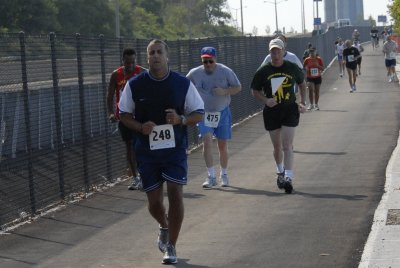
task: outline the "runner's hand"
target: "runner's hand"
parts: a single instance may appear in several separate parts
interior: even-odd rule
[[[110,114],[109,116],[109,120],[113,123],[117,122],[118,121],[115,115],[116,114]]]
[[[167,109],[165,110],[167,114],[166,115],[166,123],[169,124],[176,125],[174,124],[179,124],[181,119],[180,118],[180,117],[175,110],[176,109]]]
[[[306,109],[305,105],[304,105],[300,103],[298,104],[299,112],[301,113],[305,113],[307,109]]]
[[[152,131],[154,126],[156,126],[156,124],[155,123],[151,121],[146,121],[148,122],[143,123],[141,129],[141,133],[144,135],[149,135]]]
[[[266,103],[265,102],[266,106],[267,106],[271,108],[277,105],[278,104],[274,98],[267,98]]]

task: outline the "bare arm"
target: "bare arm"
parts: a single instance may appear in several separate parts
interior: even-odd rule
[[[300,101],[300,104],[304,106],[305,104],[306,88],[306,84],[304,80],[301,84],[299,84]]]
[[[145,134],[144,131],[144,124],[141,123],[134,119],[133,114],[131,113],[121,113],[120,116],[121,121],[124,125],[132,130],[137,132],[140,133]]]
[[[168,109],[166,110],[167,114],[166,117],[166,121],[170,124],[175,125],[179,124],[186,125],[195,125],[199,122],[203,120],[204,115],[201,113],[195,111],[191,113],[183,120],[182,116],[177,114],[175,110],[173,109]]]
[[[107,97],[107,109],[108,117],[110,121],[115,122],[117,121],[115,116],[114,105],[114,99],[116,88],[116,72],[113,72],[111,75],[109,84],[108,88]]]
[[[274,106],[278,104],[274,98],[268,98],[260,91],[252,89],[252,94],[255,98],[259,100],[264,104],[269,107],[273,107]]]

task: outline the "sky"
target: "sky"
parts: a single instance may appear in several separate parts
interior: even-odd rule
[[[271,28],[271,33],[275,31],[276,26],[275,17],[275,9],[274,0],[242,0],[244,33],[252,33],[254,26],[258,28],[257,35],[267,35],[265,30],[267,25]],[[301,10],[301,0],[277,0],[278,26],[281,30],[284,26],[287,33],[292,29],[300,33],[302,29]],[[378,15],[384,15],[388,16],[388,22],[390,19],[387,7],[389,0],[364,0],[364,19],[368,19],[371,14],[376,21]],[[316,4],[313,5],[313,0],[304,0],[305,18],[305,25],[308,32],[313,31],[313,14],[316,13]],[[233,19],[237,19],[239,28],[241,27],[240,6],[240,0],[227,0]],[[323,22],[325,21],[324,14],[324,9],[323,2],[319,2],[318,9],[319,18],[320,16]]]

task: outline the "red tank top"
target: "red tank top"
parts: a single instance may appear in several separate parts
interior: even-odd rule
[[[141,67],[137,65],[136,64],[134,72],[130,73],[129,75],[125,75],[124,72],[124,66],[119,67],[116,71],[117,74],[116,79],[116,88],[115,92],[116,108],[115,116],[119,121],[119,104],[120,96],[128,80],[133,77],[137,75],[141,72]]]

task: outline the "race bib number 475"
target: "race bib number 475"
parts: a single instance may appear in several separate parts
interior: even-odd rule
[[[205,121],[205,126],[213,128],[217,128],[220,120],[221,118],[221,113],[219,112],[206,112],[205,115],[204,119]]]
[[[173,148],[175,147],[175,143],[174,130],[172,125],[170,124],[167,124],[163,125],[159,125],[154,127],[152,132],[149,136],[149,142],[151,151],[152,150],[164,149],[169,148]]]

